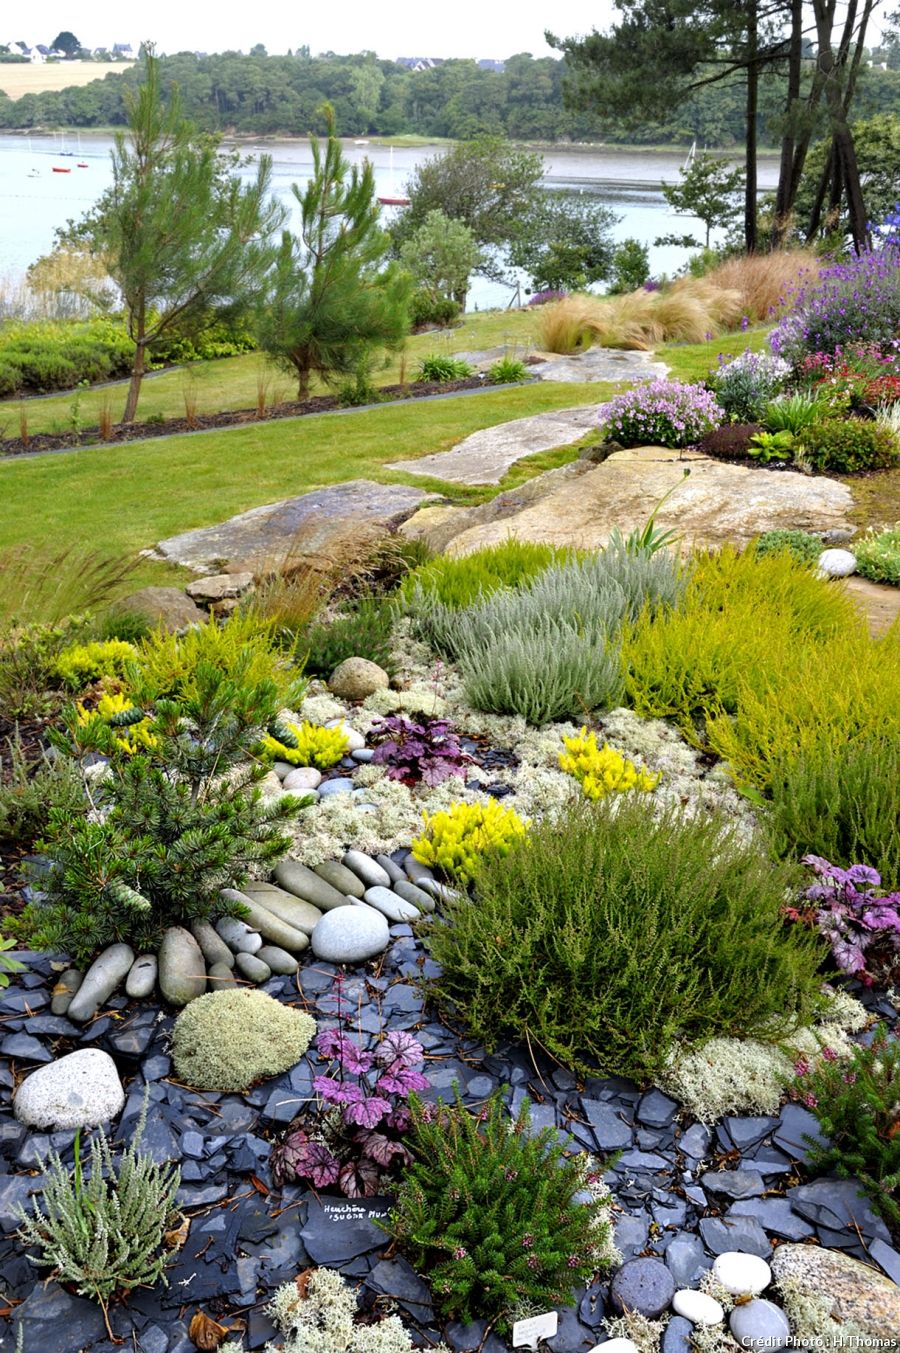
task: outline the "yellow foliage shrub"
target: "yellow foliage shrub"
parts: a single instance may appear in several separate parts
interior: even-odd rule
[[[122,640],[115,639],[107,641],[96,641],[83,644],[75,644],[63,649],[56,660],[55,674],[72,690],[82,690],[92,682],[104,677],[123,676],[128,663],[133,662],[137,656],[137,650],[134,645]]]
[[[651,773],[644,767],[639,768],[631,761],[605,743],[602,748],[598,746],[596,734],[583,727],[579,735],[562,739],[567,752],[559,755],[560,768],[578,780],[585,795],[592,800],[598,800],[609,794],[633,790],[649,792],[655,789],[661,780],[661,772]]]
[[[512,809],[504,808],[494,799],[484,804],[455,803],[449,811],[423,815],[425,832],[412,843],[412,854],[420,863],[433,867],[467,885],[474,876],[480,860],[486,853],[505,855],[514,841],[525,834],[528,824]]]
[[[87,727],[93,720],[97,720],[116,729],[114,736],[115,745],[129,756],[141,751],[152,751],[160,745],[158,739],[152,732],[153,720],[136,709],[127,695],[120,691],[104,693],[93,711],[88,711],[80,701],[76,706],[79,727]]]
[[[325,770],[337,764],[346,754],[349,748],[349,739],[341,727],[327,728],[305,721],[300,725],[290,722],[278,726],[274,733],[265,733],[260,746],[260,754],[288,762],[293,765]]]

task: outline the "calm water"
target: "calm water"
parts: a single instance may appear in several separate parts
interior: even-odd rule
[[[0,279],[19,281],[30,263],[51,248],[55,229],[86,212],[111,180],[109,136],[85,133],[66,135],[0,135]],[[630,236],[649,243],[652,272],[674,272],[685,260],[684,250],[652,247],[652,239],[669,232],[703,234],[699,221],[670,214],[658,186],[660,181],[676,182],[684,157],[682,153],[628,153],[613,149],[569,148],[544,152],[547,186],[595,195],[622,218],[613,233],[618,240]],[[379,195],[397,193],[416,164],[436,153],[436,147],[396,148],[346,142],[345,153],[352,163],[367,157],[373,162]],[[278,198],[293,207],[292,184],[304,185],[313,170],[309,142],[297,141],[241,145],[242,152],[255,158],[264,150],[273,156],[273,186]],[[514,295],[512,288],[475,278],[469,307],[505,306]],[[778,163],[773,159],[760,162],[760,188],[774,187]],[[53,173],[53,166],[70,169],[69,173]]]

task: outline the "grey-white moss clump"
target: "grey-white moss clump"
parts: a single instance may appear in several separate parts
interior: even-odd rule
[[[357,1305],[354,1295],[338,1272],[321,1267],[310,1275],[304,1297],[296,1283],[289,1283],[278,1289],[266,1311],[285,1339],[283,1345],[266,1344],[265,1353],[414,1353],[409,1334],[398,1317],[393,1315],[371,1325],[356,1324]],[[433,1346],[431,1353],[449,1353],[444,1344]]]
[[[865,1027],[868,1017],[865,1007],[844,992],[827,991],[827,1007],[820,1021],[811,1027],[796,1030],[778,1046],[751,1039],[716,1038],[695,1049],[675,1054],[658,1081],[659,1086],[675,1097],[699,1120],[711,1124],[727,1113],[751,1113],[769,1115],[777,1113],[793,1074],[793,1064],[802,1057],[811,1067],[820,1062],[823,1048],[829,1048],[840,1057],[849,1056],[853,1046],[849,1035]]]
[[[664,1316],[661,1320],[653,1321],[634,1311],[630,1311],[622,1316],[606,1319],[603,1324],[610,1340],[620,1338],[632,1340],[640,1353],[659,1353],[662,1336],[668,1323],[668,1316]]]
[[[237,989],[213,992],[199,997],[186,1006],[176,1020],[172,1037],[172,1052],[176,1072],[180,1080],[198,1089],[217,1091],[239,1091],[248,1088],[254,1081],[283,1073],[295,1065],[304,1054],[315,1032],[315,1021],[308,1015],[256,990]]]

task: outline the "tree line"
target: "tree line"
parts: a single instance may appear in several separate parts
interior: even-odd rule
[[[200,130],[256,135],[326,133],[321,111],[325,102],[332,107],[340,136],[389,136],[406,134],[466,140],[485,134],[532,142],[602,142],[643,145],[690,144],[725,148],[745,144],[747,128],[746,71],[737,62],[732,70],[721,69],[721,51],[701,50],[696,78],[676,107],[646,108],[635,119],[626,107],[565,99],[565,89],[577,79],[580,67],[574,53],[561,60],[518,54],[507,59],[503,70],[483,69],[473,60],[449,60],[426,70],[413,70],[371,54],[267,56],[260,47],[248,55],[232,52],[201,57],[188,52],[159,58],[162,90],[177,86],[183,112]],[[126,126],[128,102],[141,80],[140,69],[131,68],[81,86],[11,99],[0,93],[0,128],[17,129],[64,126],[90,128]],[[759,64],[754,126],[761,144],[776,144],[782,133],[788,63]],[[863,62],[856,76],[854,116],[893,112],[900,104],[900,68],[880,69]],[[815,81],[815,61],[808,41],[799,58],[799,97],[804,97]],[[884,49],[893,62],[893,48]]]

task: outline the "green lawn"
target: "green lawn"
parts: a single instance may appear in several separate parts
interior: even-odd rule
[[[491,490],[468,490],[383,469],[385,462],[446,450],[473,431],[537,412],[603,401],[613,389],[608,385],[546,383],[503,388],[474,396],[386,405],[372,410],[247,425],[226,432],[214,431],[0,463],[0,550],[32,542],[57,552],[97,548],[112,555],[133,555],[170,534],[215,523],[243,510],[343,480],[364,477],[436,488],[463,502],[490,496]],[[178,575],[171,567],[145,563],[128,587],[165,581]],[[570,457],[570,451],[533,458],[532,473]],[[506,483],[514,483],[524,472],[515,466]]]
[[[198,414],[257,407],[260,390],[264,388],[267,405],[296,397],[296,383],[286,374],[272,367],[261,354],[253,353],[238,357],[201,362],[154,373],[144,383],[138,408],[138,422],[159,414],[168,419],[185,417],[185,398],[193,400]],[[396,384],[401,378],[414,379],[421,358],[433,352],[451,353],[484,349],[504,345],[522,352],[535,346],[535,312],[524,309],[509,311],[485,311],[466,316],[464,323],[454,328],[415,335],[407,341],[404,372],[400,374],[405,355],[391,354],[387,365],[373,374],[376,385]],[[25,408],[29,433],[71,431],[73,395],[69,393],[55,397],[0,400],[0,436],[19,436],[19,408]],[[97,426],[100,409],[107,404],[114,422],[120,419],[125,403],[127,380],[80,393],[78,414],[83,427]],[[314,381],[313,393],[321,393],[326,387]]]

